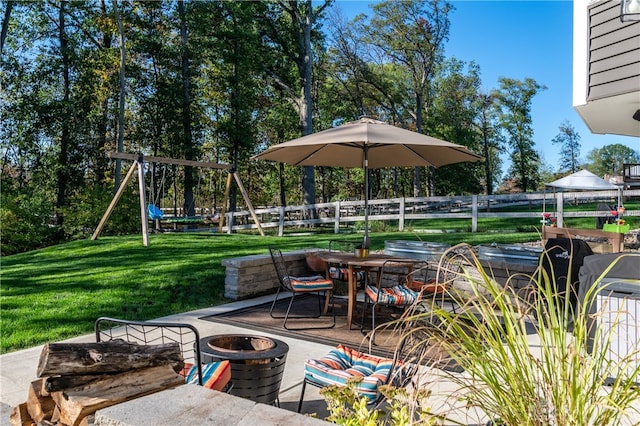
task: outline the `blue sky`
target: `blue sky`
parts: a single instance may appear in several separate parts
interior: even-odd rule
[[[558,168],[559,145],[553,145],[551,141],[559,132],[559,126],[564,120],[568,120],[581,137],[581,155],[584,159],[589,151],[609,144],[620,143],[640,152],[640,139],[631,137],[615,135],[592,135],[572,105],[573,2],[568,0],[510,1],[468,1],[451,1],[455,9],[450,15],[450,30],[449,41],[445,44],[446,55],[467,62],[475,61],[479,66],[484,90],[489,91],[498,87],[498,77],[507,77],[522,80],[529,77],[548,88],[538,93],[532,103],[532,117],[536,150],[540,152],[544,160],[555,172]],[[337,0],[335,4],[349,20],[359,12],[372,16],[369,0]]]

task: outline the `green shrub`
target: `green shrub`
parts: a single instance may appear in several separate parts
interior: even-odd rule
[[[95,186],[75,193],[68,200],[68,207],[64,209],[65,219],[63,227],[66,237],[72,240],[86,238],[92,235],[106,211],[114,196],[113,187]],[[129,235],[141,232],[140,202],[137,192],[129,190],[123,193],[106,223],[101,235]]]
[[[1,195],[0,218],[0,254],[4,256],[23,252],[47,246],[54,243],[57,229],[51,223],[51,213],[54,207],[47,196],[38,191],[25,190],[32,193],[24,193],[7,190],[6,185]]]

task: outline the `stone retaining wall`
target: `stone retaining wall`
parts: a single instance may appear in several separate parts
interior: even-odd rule
[[[221,264],[226,268],[225,283],[225,290],[224,294],[225,298],[232,300],[241,300],[248,299],[267,294],[275,293],[279,285],[278,279],[271,258],[270,254],[260,254],[222,260]],[[308,250],[296,250],[298,251],[283,252],[283,256],[291,274],[294,275],[301,275],[307,272],[306,265],[305,255]]]
[[[225,259],[221,263],[226,269],[224,297],[231,300],[242,300],[264,295],[275,293],[279,284],[271,258],[269,254],[261,254]],[[534,274],[537,266],[496,262],[481,262],[489,275],[494,277],[500,283],[506,283],[510,276],[510,285],[519,291],[525,288],[530,282],[530,276]],[[292,275],[300,275],[307,273],[306,260],[306,253],[311,249],[286,252],[282,253]]]

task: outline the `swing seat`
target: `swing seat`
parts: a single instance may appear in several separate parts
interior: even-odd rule
[[[149,218],[153,220],[162,219],[163,217],[163,213],[161,209],[155,205],[149,203],[148,208],[148,214]]]

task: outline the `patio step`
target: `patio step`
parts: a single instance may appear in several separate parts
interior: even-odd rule
[[[332,424],[319,419],[310,417],[273,406],[253,402],[249,400],[224,393],[207,389],[200,386],[187,384],[139,398],[103,409],[96,412],[94,426],[115,426],[164,425],[181,426],[204,425],[216,426],[251,425],[282,425],[319,426]]]

